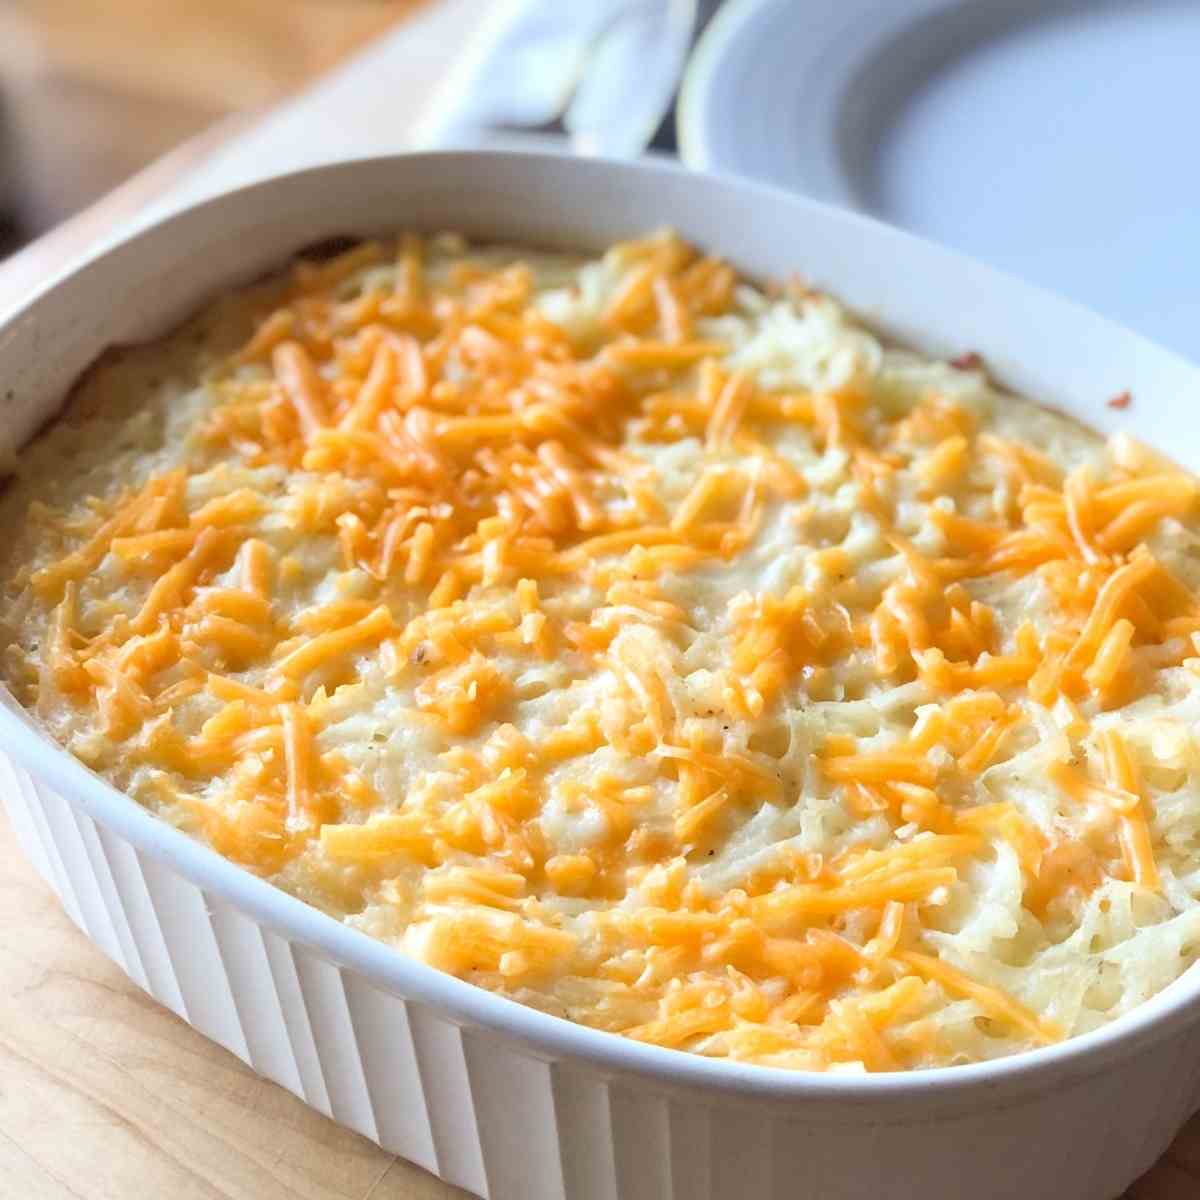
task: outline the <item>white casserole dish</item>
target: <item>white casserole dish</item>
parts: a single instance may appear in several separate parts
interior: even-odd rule
[[[641,1045],[526,1009],[409,960],[268,885],[155,819],[53,744],[0,688],[0,790],[23,847],[81,928],[141,986],[202,1032],[323,1112],[458,1185],[498,1200],[759,1200],[766,1197],[1039,1196],[1051,1189],[1059,1200],[1115,1196],[1154,1161],[1200,1101],[1200,971],[1193,970],[1150,1002],[1102,1030],[1048,1049],[987,1064],[893,1076],[820,1076],[738,1065]],[[979,350],[1003,382],[1108,432],[1122,425],[1194,469],[1200,466],[1200,424],[1188,420],[1188,399],[1200,396],[1200,370],[1079,308],[890,228],[778,192],[656,165],[621,165],[548,156],[466,153],[418,155],[347,163],[269,181],[200,205],[104,251],[49,286],[0,326],[0,454],[15,451],[57,408],[75,377],[108,346],[157,335],[215,293],[259,275],[305,245],[337,234],[451,228],[482,237],[591,248],[666,223],[754,275],[797,273],[838,295],[882,330],[935,354]],[[1103,402],[1128,387],[1135,404],[1119,414]]]

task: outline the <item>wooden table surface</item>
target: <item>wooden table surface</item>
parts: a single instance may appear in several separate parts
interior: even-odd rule
[[[143,993],[75,928],[43,882],[21,856],[11,831],[0,816],[0,1197],[27,1200],[447,1200],[467,1195],[328,1120],[197,1033]],[[240,125],[237,118],[179,149],[64,226],[0,265],[0,312],[200,165]],[[1125,1200],[1196,1200],[1200,1195],[1200,1115],[1196,1116],[1157,1165],[1127,1192]],[[450,62],[462,42],[447,28],[446,59]]]
[[[160,0],[4,0],[0,7],[0,190],[6,207],[28,233],[43,232],[101,196],[182,141],[231,114],[272,105],[304,88],[383,32],[436,0],[287,0],[285,21],[280,21],[280,0],[206,0],[202,3],[164,3]]]

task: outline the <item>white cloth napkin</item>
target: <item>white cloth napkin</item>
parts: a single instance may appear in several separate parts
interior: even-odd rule
[[[506,0],[446,81],[415,133],[414,142],[421,147],[504,144],[529,138],[542,124],[562,116],[569,133],[548,138],[562,149],[614,157],[634,157],[646,149],[671,105],[696,30],[701,0]]]

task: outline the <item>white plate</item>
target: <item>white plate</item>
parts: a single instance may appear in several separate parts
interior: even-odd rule
[[[1200,359],[1200,156],[1196,152],[1195,115],[1200,112],[1200,2],[1183,0],[731,0],[705,33],[688,73],[679,107],[680,152],[689,165],[766,180],[875,215],[937,239],[1071,295],[1192,356]]]

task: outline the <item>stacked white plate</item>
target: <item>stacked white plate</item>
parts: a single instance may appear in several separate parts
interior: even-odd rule
[[[1200,358],[1200,156],[1196,151],[1196,122],[1200,109],[1200,2],[1185,0],[729,0],[700,40],[678,105],[681,154],[694,167],[749,176],[882,217],[1080,300],[1195,358]]]

